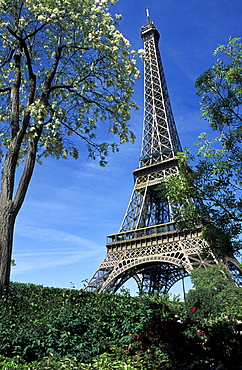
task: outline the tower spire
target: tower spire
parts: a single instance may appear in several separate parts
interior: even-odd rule
[[[147,24],[151,22],[150,17],[149,10],[151,10],[147,7],[145,8],[146,10]]]

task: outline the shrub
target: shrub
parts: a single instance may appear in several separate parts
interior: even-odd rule
[[[174,314],[168,308],[167,301],[156,303],[146,298],[133,297],[110,294],[97,294],[81,290],[50,288],[31,284],[11,283],[8,299],[0,301],[0,354],[10,358],[16,356],[20,356],[27,361],[37,361],[51,353],[58,359],[68,355],[77,358],[78,362],[90,363],[93,357],[109,351],[111,345],[127,349],[130,342],[130,333],[136,335],[145,331],[154,313],[155,304],[160,317],[166,319]]]
[[[186,314],[182,304],[177,299],[170,301],[168,296],[161,297],[157,294],[150,298],[146,296],[136,297],[108,294],[96,294],[89,292],[70,289],[47,288],[30,284],[11,283],[8,299],[0,300],[0,357],[0,369],[7,370],[45,370],[69,369],[76,370],[117,369],[135,370],[174,369],[178,370],[215,368],[221,364],[228,370],[238,370],[242,368],[242,337],[239,332],[235,331],[234,323],[223,316],[202,320],[191,312]]]

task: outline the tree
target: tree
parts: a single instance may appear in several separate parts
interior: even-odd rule
[[[187,298],[187,303],[191,310],[191,315],[193,319],[202,321],[210,319],[215,319],[219,317],[226,317],[233,320],[241,320],[242,316],[241,301],[242,303],[242,291],[240,287],[236,286],[233,279],[226,266],[222,264],[218,264],[211,266],[206,270],[202,268],[194,270],[191,273],[192,282],[195,289],[188,290]]]
[[[132,51],[129,43],[117,28],[117,19],[121,19],[120,14],[114,17],[108,12],[109,8],[117,0],[0,0],[0,103],[0,117],[1,125],[0,132],[1,148],[0,155],[3,162],[1,183],[0,206],[0,293],[3,286],[8,286],[9,282],[14,225],[18,213],[24,201],[36,161],[41,162],[42,158],[53,156],[57,158],[78,157],[81,146],[75,138],[76,137],[87,143],[89,155],[94,158],[99,155],[101,165],[105,165],[109,150],[118,151],[118,143],[107,141],[99,144],[96,138],[97,125],[106,125],[109,133],[118,135],[120,143],[134,140],[134,136],[127,123],[130,117],[130,109],[137,108],[132,99],[134,80],[139,74],[136,68],[136,52]],[[20,180],[16,182],[16,171],[18,164],[21,171]]]
[[[242,229],[242,196],[241,192],[242,176],[242,92],[242,44],[238,38],[229,40],[227,45],[221,45],[216,49],[214,54],[222,53],[222,59],[219,59],[196,80],[197,93],[201,98],[202,117],[208,120],[213,131],[217,131],[217,137],[210,139],[206,133],[202,133],[195,144],[199,147],[196,157],[192,156],[190,150],[186,149],[183,153],[178,153],[180,171],[179,175],[171,176],[161,187],[162,195],[167,195],[171,203],[175,205],[174,217],[183,232],[189,232],[194,230],[198,224],[203,225],[203,236],[209,243],[215,254],[220,258],[238,252],[241,246],[239,239]]]

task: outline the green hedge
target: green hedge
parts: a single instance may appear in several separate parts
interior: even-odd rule
[[[184,311],[183,304],[177,301],[170,301],[168,297],[131,297],[127,295],[97,294],[80,290],[51,288],[29,284],[11,283],[8,297],[0,300],[0,368],[5,370],[20,369],[51,369],[55,370],[59,368],[84,370],[89,369],[149,370],[154,369],[211,369],[223,364],[224,368],[233,370],[242,368],[242,335],[235,331],[234,323],[222,316],[207,320],[197,321],[195,313]]]
[[[153,310],[147,298],[143,298],[108,294],[97,294],[81,290],[50,288],[31,284],[11,283],[8,299],[0,302],[0,354],[7,357],[20,356],[28,361],[39,360],[51,353],[56,357],[73,356],[82,362],[90,362],[93,357],[105,352],[113,345],[123,348],[128,348],[130,341],[130,334],[137,335],[145,330],[153,315]],[[159,305],[159,316],[165,319],[174,316],[165,303]]]
[[[46,357],[39,361],[34,361],[30,363],[25,363],[22,359],[17,357],[12,359],[8,359],[4,357],[0,356],[0,369],[3,370],[58,370],[62,369],[69,370],[115,370],[113,369],[122,370],[144,370],[143,366],[136,363],[130,359],[126,359],[123,361],[117,358],[115,354],[105,353],[101,355],[90,364],[79,363],[75,358],[69,358],[57,359],[51,356],[50,357]]]

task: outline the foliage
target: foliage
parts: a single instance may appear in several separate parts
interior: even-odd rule
[[[56,357],[62,357],[67,355],[76,357],[80,362],[90,362],[93,357],[108,351],[112,345],[126,349],[130,342],[130,333],[137,335],[144,330],[153,315],[153,306],[157,307],[160,317],[167,318],[173,315],[166,303],[153,303],[148,300],[134,297],[103,294],[97,295],[90,292],[52,288],[45,288],[41,286],[19,284],[15,283],[11,285],[8,299],[3,299],[0,303],[0,354],[10,357],[18,355],[27,360],[40,360],[50,352]]]
[[[108,9],[118,0],[0,0],[0,149],[0,159],[3,163],[1,175],[0,210],[0,297],[3,287],[9,285],[14,224],[25,198],[33,173],[36,161],[41,162],[44,157],[66,158],[70,156],[76,159],[83,150],[83,143],[87,144],[89,156],[93,158],[99,157],[101,167],[107,163],[106,158],[109,151],[118,151],[118,145],[113,135],[117,135],[119,143],[133,142],[135,137],[127,122],[130,118],[130,110],[137,107],[132,98],[134,81],[140,75],[136,68],[136,52],[131,50],[129,42],[118,29],[117,21],[122,15],[112,16]]]
[[[241,335],[235,333],[234,324],[223,317],[216,318],[205,323],[191,321],[184,332],[186,340],[187,340],[190,346],[186,348],[188,354],[192,358],[188,358],[187,365],[188,369],[225,369],[237,370],[241,369],[241,357],[242,353],[241,348]],[[190,348],[190,353],[188,349],[188,348]]]
[[[170,200],[175,206],[175,218],[180,226],[181,230],[185,232],[194,231],[197,224],[203,224],[203,234],[218,257],[238,252],[241,247],[239,239],[242,229],[242,199],[241,195],[242,153],[241,145],[242,141],[242,88],[242,44],[239,39],[230,39],[227,45],[221,45],[215,51],[215,55],[222,53],[222,60],[218,59],[213,66],[204,72],[196,81],[197,93],[201,98],[202,117],[208,120],[212,129],[217,132],[217,136],[211,140],[206,133],[202,133],[195,144],[199,147],[197,158],[193,157],[188,149],[183,153],[178,153],[180,164],[180,174],[169,179],[162,186],[162,194],[166,191]],[[195,160],[196,164],[189,170],[188,163]]]
[[[193,319],[201,322],[205,320],[212,319],[223,316],[235,320],[242,320],[242,289],[236,285],[232,276],[225,265],[221,264],[217,264],[205,269],[202,268],[191,271],[191,277],[195,290],[189,290],[187,297],[187,302],[192,312]]]
[[[112,347],[110,353],[105,353],[101,355],[94,360],[91,365],[92,366],[88,365],[87,369],[95,369],[100,370],[98,369],[109,370],[115,369],[124,370],[130,370],[141,369],[138,362],[134,359],[128,358],[125,354],[123,350],[116,347]]]
[[[69,154],[78,157],[78,147],[68,139],[72,134],[76,134],[88,143],[91,156],[98,150],[103,162],[109,146],[107,142],[99,145],[93,142],[98,123],[107,122],[109,131],[119,135],[121,142],[127,141],[130,135],[133,140],[133,135],[125,124],[130,117],[129,111],[134,104],[131,99],[133,91],[134,77],[138,75],[135,65],[135,52],[130,50],[130,44],[117,29],[117,23],[108,11],[111,4],[115,4],[116,0],[51,1],[18,0],[14,1],[5,0],[0,2],[1,35],[0,40],[1,49],[0,60],[1,67],[0,82],[0,119],[2,123],[1,134],[1,145],[10,148],[13,144],[13,137],[21,134],[21,146],[18,150],[19,159],[23,160],[28,153],[28,143],[38,139],[38,158],[54,155],[58,158],[65,157]],[[10,94],[15,95],[13,99],[9,99]],[[116,16],[117,20],[121,18],[120,14]],[[116,146],[111,145],[114,151]]]
[[[202,117],[205,117],[210,123],[212,128],[224,134],[219,139],[226,144],[224,148],[231,149],[235,148],[239,142],[241,144],[241,127],[242,119],[241,115],[242,93],[241,89],[242,75],[242,46],[240,38],[230,38],[227,45],[221,45],[217,47],[214,53],[215,57],[219,53],[223,52],[222,59],[217,59],[215,64],[211,68],[207,70],[197,79],[196,84],[198,91],[198,95],[202,97]],[[240,149],[237,154],[241,153]],[[235,151],[230,154],[235,154]]]
[[[16,370],[14,369],[23,370],[55,370],[64,369],[68,370],[72,369],[73,370],[83,370],[90,369],[88,365],[77,363],[76,359],[69,358],[61,359],[57,360],[51,356],[50,357],[46,357],[39,361],[34,361],[30,363],[27,363],[20,358],[21,357],[16,357],[12,359],[5,358],[4,356],[0,356],[0,365],[2,370]]]
[[[206,321],[202,321],[192,313],[185,317],[181,302],[169,300],[168,296],[140,297],[121,296],[110,294],[102,294],[98,295],[90,292],[68,289],[48,288],[29,284],[11,283],[8,301],[5,297],[0,303],[0,367],[7,370],[17,369],[22,370],[66,369],[71,370],[118,369],[123,370],[186,369],[204,369],[215,368],[222,363],[226,369],[236,370],[241,368],[242,348],[242,337],[235,332],[235,328],[232,322],[221,316]]]
[[[8,359],[0,356],[0,365],[2,370],[12,370],[16,369],[21,370],[57,370],[61,369],[72,370],[92,370],[96,369],[101,370],[115,369],[122,370],[133,370],[137,369],[134,362],[126,358],[126,362],[118,359],[115,354],[104,353],[97,358],[90,364],[79,363],[75,358],[71,358],[57,359],[52,356],[46,357],[39,361],[34,361],[30,363],[25,363],[22,359],[17,357],[12,359]]]

